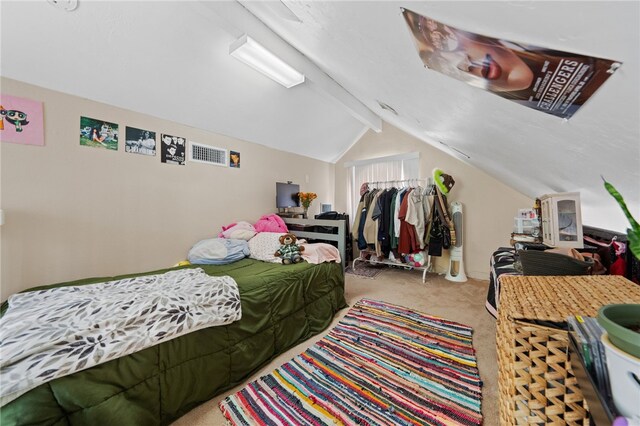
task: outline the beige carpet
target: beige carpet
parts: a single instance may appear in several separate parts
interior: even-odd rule
[[[498,425],[497,380],[497,364],[495,344],[495,320],[486,312],[484,305],[488,282],[471,279],[465,283],[454,283],[434,274],[428,274],[426,284],[422,283],[422,273],[389,268],[373,279],[346,274],[346,299],[350,306],[362,298],[376,299],[408,307],[432,315],[463,323],[474,328],[473,343],[477,351],[477,359],[483,386],[482,410],[484,418],[484,425]],[[177,426],[212,425],[224,425],[226,420],[217,406],[220,400],[226,396],[241,389],[244,385],[240,385],[201,405],[173,423]],[[271,371],[306,349],[324,336],[325,332],[293,348],[276,358],[247,380],[250,381]],[[331,326],[335,325],[349,309],[344,309],[338,313]]]

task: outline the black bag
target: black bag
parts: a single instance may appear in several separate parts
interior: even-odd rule
[[[454,225],[448,214],[447,209],[446,197],[436,188],[437,197],[434,201],[434,203],[438,217],[439,217],[443,235],[443,249],[449,249],[452,244],[456,244],[455,238],[455,234]]]
[[[345,230],[346,234],[349,235],[349,226],[348,215],[334,211],[330,211],[328,212],[324,212],[315,216],[315,219],[330,220],[345,220],[346,227]],[[339,233],[337,227],[323,226],[315,226],[315,232],[330,233],[335,234]]]
[[[449,249],[451,246],[451,232],[449,228],[445,225],[441,223],[440,222],[442,237],[442,248],[445,249]]]
[[[443,236],[441,223],[439,218],[436,214],[432,221],[429,235],[428,248],[428,254],[432,256],[442,256],[443,240]]]

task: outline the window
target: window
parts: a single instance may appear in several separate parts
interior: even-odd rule
[[[345,163],[345,167],[349,168],[349,179],[347,193],[347,209],[352,221],[355,216],[355,209],[360,199],[360,187],[365,182],[379,182],[396,181],[419,178],[419,153],[414,153],[404,154]]]

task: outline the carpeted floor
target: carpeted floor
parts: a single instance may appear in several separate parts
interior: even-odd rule
[[[378,274],[384,270],[388,269],[388,266],[382,265],[374,265],[367,263],[362,262],[358,262],[355,269],[353,269],[352,265],[348,265],[345,270],[345,274],[350,274],[362,277],[375,278]]]
[[[471,279],[465,283],[455,283],[433,274],[428,274],[426,283],[422,284],[422,274],[415,271],[407,271],[388,268],[377,276],[375,280],[349,274],[345,275],[346,279],[346,299],[350,306],[363,298],[379,300],[415,309],[429,315],[437,316],[471,326],[473,330],[473,345],[476,350],[479,371],[483,382],[482,401],[483,424],[490,426],[499,425],[498,414],[497,364],[495,344],[495,320],[484,310],[484,304],[488,282]],[[193,410],[175,422],[174,426],[224,425],[226,421],[217,404],[225,397],[240,390],[244,384],[224,393]],[[247,381],[255,380],[264,375],[303,352],[327,334],[328,331],[307,341],[282,354],[251,377]],[[331,328],[347,313],[348,309],[343,309],[334,319]]]

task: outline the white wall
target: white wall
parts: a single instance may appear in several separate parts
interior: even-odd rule
[[[311,205],[310,214],[319,213],[321,202],[334,203],[334,165],[217,134],[8,79],[2,78],[2,93],[44,102],[45,130],[45,147],[1,143],[1,206],[6,218],[0,237],[1,251],[0,296],[3,301],[12,293],[34,286],[90,277],[139,272],[168,267],[185,258],[190,247],[199,240],[216,236],[222,226],[237,220],[255,221],[263,214],[275,212],[275,181],[291,181],[301,184],[301,190],[318,192],[318,199]],[[155,131],[185,137],[189,140],[241,152],[241,165],[239,169],[191,163],[182,166],[162,164],[158,154],[154,157],[124,152],[125,125]],[[79,146],[80,115],[117,123],[120,127],[119,151]]]
[[[420,152],[420,178],[431,177],[432,170],[437,167],[454,177],[456,182],[448,197],[449,202],[459,201],[463,204],[464,254],[465,271],[468,276],[488,280],[490,254],[501,246],[508,246],[513,224],[513,219],[519,208],[528,208],[533,206],[534,201],[478,169],[468,165],[386,123],[381,133],[369,131],[345,154],[336,165],[335,189],[337,210],[346,210],[348,175],[344,164],[352,161],[413,152]],[[441,258],[436,258],[435,266],[437,272],[446,272],[449,264],[447,253]]]

